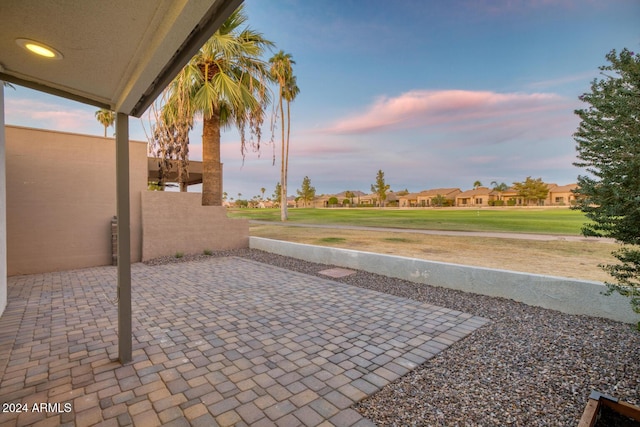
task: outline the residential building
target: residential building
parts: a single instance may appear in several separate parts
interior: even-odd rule
[[[408,193],[408,194],[400,196],[398,196],[398,199],[399,207],[405,208],[408,207],[417,207],[418,205],[418,197],[421,193]]]
[[[538,202],[538,206],[569,206],[575,203],[576,195],[574,192],[578,187],[576,183],[559,186],[554,183],[547,184],[549,192],[546,198]],[[511,187],[502,193],[502,200],[505,200],[505,205],[510,206],[522,206],[527,205],[523,199],[513,187]]]
[[[560,186],[555,185],[549,188],[549,192],[548,199],[550,205],[555,206],[570,206],[575,204],[576,196],[577,195],[573,192],[577,190],[578,186],[577,184],[571,184]]]
[[[435,189],[426,190],[419,193],[417,199],[417,206],[423,207],[427,207],[438,206],[438,199],[435,204],[433,199],[440,198],[444,198],[445,204],[451,206],[455,205],[456,196],[463,192],[458,188],[437,188]]]
[[[455,205],[459,207],[481,207],[490,206],[489,202],[496,199],[496,192],[486,187],[479,187],[472,190],[465,191],[460,193],[455,196]]]

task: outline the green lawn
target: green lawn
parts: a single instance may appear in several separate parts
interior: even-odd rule
[[[581,227],[587,220],[582,212],[563,208],[535,209],[442,209],[426,209],[404,210],[390,208],[386,209],[305,209],[289,209],[289,221],[294,223],[352,225],[379,227],[466,231],[491,231],[554,234],[579,235]],[[281,212],[277,209],[229,209],[229,217],[279,222]]]

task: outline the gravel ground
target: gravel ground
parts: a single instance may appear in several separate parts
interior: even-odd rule
[[[453,309],[488,318],[491,322],[408,374],[356,405],[355,409],[381,426],[576,426],[592,389],[640,406],[640,333],[629,325],[604,319],[565,314],[508,300],[418,284],[359,271],[338,281]],[[217,253],[213,256],[238,256],[313,275],[330,267],[249,249]],[[203,259],[203,255],[153,260],[150,264]]]

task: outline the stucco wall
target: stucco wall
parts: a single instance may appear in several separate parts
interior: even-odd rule
[[[108,138],[11,126],[6,126],[7,218],[7,259],[8,275],[13,275],[66,270],[85,267],[111,264],[111,218],[116,214],[115,157],[115,142],[113,138]],[[140,193],[146,191],[147,181],[146,142],[130,142],[131,253],[131,261],[135,262],[141,259],[141,211]]]
[[[357,269],[400,279],[490,296],[512,299],[529,305],[542,307],[568,313],[607,318],[622,322],[635,323],[639,320],[638,314],[633,311],[628,299],[616,293],[609,296],[601,295],[607,289],[603,283],[582,280],[509,271],[461,265],[344,249],[302,244],[255,237],[250,237],[250,247],[252,248],[318,263]]]
[[[6,257],[7,247],[6,224],[6,190],[5,145],[4,116],[4,85],[0,80],[0,315],[3,313],[7,303],[7,268]]]
[[[179,252],[186,254],[197,254],[207,250],[212,251],[243,248],[249,248],[249,229],[248,220],[228,219],[225,207],[201,206],[201,193],[183,193],[146,191],[142,195],[142,224],[143,230],[142,259],[144,261],[164,256],[173,256]]]

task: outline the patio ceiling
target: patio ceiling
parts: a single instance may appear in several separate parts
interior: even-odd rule
[[[6,81],[130,115],[139,117],[175,75],[230,14],[243,0],[137,0],[84,1],[66,0],[1,0],[0,5],[0,80]],[[61,55],[61,59],[49,59],[35,56],[18,44],[20,39],[32,40],[56,49]]]

